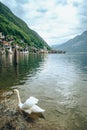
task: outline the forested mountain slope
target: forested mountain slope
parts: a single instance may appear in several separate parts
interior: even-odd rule
[[[29,28],[25,22],[13,14],[9,8],[0,2],[0,32],[1,32],[5,35],[13,35],[18,43],[19,42],[22,40],[23,41],[30,46],[32,46],[38,48],[42,48],[46,47],[47,49],[51,49],[49,45],[43,40],[44,39],[40,37],[42,36],[37,35],[39,34]]]

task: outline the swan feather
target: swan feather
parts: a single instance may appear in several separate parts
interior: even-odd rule
[[[26,109],[24,110],[25,112],[30,114],[33,113],[41,113],[45,111],[45,110],[36,105],[33,105],[30,109]],[[23,110],[23,109],[22,108],[22,110]]]
[[[25,109],[30,108],[34,105],[38,103],[39,100],[38,99],[34,97],[31,97],[27,99],[22,106],[22,109]]]

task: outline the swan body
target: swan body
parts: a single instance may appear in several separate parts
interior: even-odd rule
[[[19,90],[15,89],[14,88],[14,92],[18,93],[17,94],[18,100],[18,107],[22,110],[29,114],[33,113],[31,112],[36,113],[41,113],[45,111],[45,110],[36,105],[37,104],[39,100],[36,98],[32,96],[29,98],[23,103],[21,101],[19,93]]]

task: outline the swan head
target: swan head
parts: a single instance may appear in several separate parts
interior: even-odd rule
[[[17,89],[13,89],[13,92],[19,93],[19,90]]]

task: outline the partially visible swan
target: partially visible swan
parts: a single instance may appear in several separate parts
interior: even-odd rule
[[[33,113],[31,112],[36,113],[41,113],[45,111],[45,110],[36,105],[37,104],[39,100],[37,98],[33,97],[33,96],[29,98],[23,103],[22,103],[20,98],[19,91],[18,89],[14,89],[13,91],[17,93],[18,101],[18,107],[25,112],[29,114]]]

